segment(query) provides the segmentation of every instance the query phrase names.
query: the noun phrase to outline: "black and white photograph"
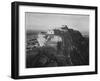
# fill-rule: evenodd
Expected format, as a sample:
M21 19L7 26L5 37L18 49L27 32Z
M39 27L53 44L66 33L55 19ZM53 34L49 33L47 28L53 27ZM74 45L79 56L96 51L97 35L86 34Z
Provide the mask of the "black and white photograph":
M12 46L11 63L12 67L11 68L11 77L15 79L36 78L48 77L65 76L80 75L97 74L97 7L95 6L74 5L55 4L41 3L21 2L13 2L12 5Z
M25 32L26 38L26 58L26 68L31 68L48 67L52 67L69 66L76 66L89 65L89 15L75 14L60 14L54 13L56 14L48 13L39 13L29 12L25 12L25 24L26 30L25 28L26 34Z

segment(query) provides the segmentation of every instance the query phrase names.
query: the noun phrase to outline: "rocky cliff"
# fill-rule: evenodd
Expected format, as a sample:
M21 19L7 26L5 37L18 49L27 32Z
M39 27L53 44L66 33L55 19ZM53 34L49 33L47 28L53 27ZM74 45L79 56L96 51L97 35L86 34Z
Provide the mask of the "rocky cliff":
M78 31L71 29L69 29L66 25L62 27L60 28L62 29L54 29L54 34L61 37L62 39L62 41L57 42L57 48L55 49L51 47L47 46L40 47L36 48L32 48L32 50L31 51L27 51L26 66L27 68L40 67L48 67L63 66L68 66L83 65L89 65L89 38L87 37L82 36L82 34Z

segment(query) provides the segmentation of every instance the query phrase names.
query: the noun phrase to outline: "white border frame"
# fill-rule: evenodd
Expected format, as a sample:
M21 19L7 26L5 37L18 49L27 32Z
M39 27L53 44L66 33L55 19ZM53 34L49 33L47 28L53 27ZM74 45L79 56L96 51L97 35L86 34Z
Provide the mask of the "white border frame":
M28 75L34 75L49 74L67 73L73 73L84 72L95 71L95 10L80 9L66 8L61 8L47 7L31 6L21 6L23 5L19 6L19 75L21 76L25 75L23 76ZM90 19L89 22L90 20L89 27L89 48L90 46L89 51L90 56L89 59L89 65L85 66L70 66L64 67L66 66L62 67L55 67L39 68L34 68L26 69L25 66L25 12L37 12L50 13L54 13L69 14L78 14L89 15Z

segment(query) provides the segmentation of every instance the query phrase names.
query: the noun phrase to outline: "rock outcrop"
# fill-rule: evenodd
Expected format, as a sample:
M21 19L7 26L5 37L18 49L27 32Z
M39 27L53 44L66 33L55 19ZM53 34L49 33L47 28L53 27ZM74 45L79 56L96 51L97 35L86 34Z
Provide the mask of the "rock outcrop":
M56 49L52 48L54 47L46 46L35 48L33 46L32 50L27 51L26 66L27 68L42 67L49 67L64 66L68 66L83 65L89 65L89 38L87 37L82 36L82 35L79 31L71 29L68 28L67 25L65 25L59 29L53 29L54 33L54 35L58 36L62 38L62 41L58 41L56 47Z

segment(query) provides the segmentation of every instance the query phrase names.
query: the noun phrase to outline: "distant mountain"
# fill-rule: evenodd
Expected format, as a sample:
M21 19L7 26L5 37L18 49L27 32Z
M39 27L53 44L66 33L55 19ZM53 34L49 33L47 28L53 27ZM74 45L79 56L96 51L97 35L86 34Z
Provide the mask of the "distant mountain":
M46 31L40 30L27 30L26 33L27 35L31 35L35 34L33 35L40 33L41 32L42 33L46 33Z

